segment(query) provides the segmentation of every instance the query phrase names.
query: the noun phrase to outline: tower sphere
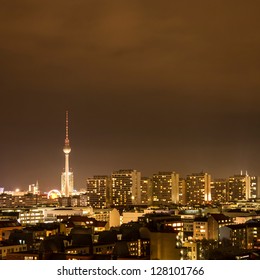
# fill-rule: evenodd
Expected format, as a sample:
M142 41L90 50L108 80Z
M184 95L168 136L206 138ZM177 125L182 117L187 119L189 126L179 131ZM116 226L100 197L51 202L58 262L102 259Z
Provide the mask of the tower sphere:
M65 154L69 154L71 152L71 148L68 146L67 148L66 145L63 149L63 151Z

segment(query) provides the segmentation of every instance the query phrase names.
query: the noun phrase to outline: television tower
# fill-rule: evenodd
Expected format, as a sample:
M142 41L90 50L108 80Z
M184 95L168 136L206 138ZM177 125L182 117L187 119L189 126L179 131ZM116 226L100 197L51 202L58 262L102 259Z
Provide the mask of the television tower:
M65 171L62 175L62 182L61 191L64 196L68 197L73 191L73 175L71 171L70 173L69 166L69 155L71 151L70 145L69 142L69 128L68 111L66 111L66 127L65 138L65 142L64 146L63 151L65 155Z

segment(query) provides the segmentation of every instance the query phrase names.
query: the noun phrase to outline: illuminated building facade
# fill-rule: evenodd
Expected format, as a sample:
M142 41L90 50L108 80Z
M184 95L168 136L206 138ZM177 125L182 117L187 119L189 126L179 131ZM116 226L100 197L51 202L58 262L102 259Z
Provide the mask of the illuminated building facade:
M66 197L70 196L73 192L74 186L74 181L73 174L70 170L69 165L69 155L71 151L69 139L69 134L68 115L68 111L66 111L66 133L65 142L64 146L63 151L65 155L65 171L62 173L61 178L61 191L62 195Z
M251 176L250 179L250 198L253 199L260 198L260 186L259 181L260 183L260 177L256 176Z
M25 251L27 251L27 246L26 244L22 244L6 245L0 243L0 260L3 260L8 259L8 255L11 253L17 253Z
M147 177L142 177L141 180L140 188L141 204L144 205L151 205L152 203L152 183L151 178Z
M259 249L260 247L260 224L259 220L252 220L245 223L229 225L220 229L220 240L224 239L232 241L231 242L232 246L237 247L243 249Z
M186 189L186 183L185 179L181 178L179 180L179 204L187 204Z
M21 212L19 214L19 220L21 224L21 225L25 226L26 225L35 225L39 223L43 223L44 221L44 210L42 209L35 209L31 208L33 209L27 209L21 210Z
M193 242L189 242L187 241L183 243L183 247L181 251L182 257L181 259L184 260L197 260L198 248L197 244L199 243Z
M228 199L229 201L244 200L248 200L250 197L250 184L251 186L250 180L250 176L247 174L239 174L241 175L236 175L229 177L228 186Z
M28 192L34 194L39 194L39 185L37 180L36 184L33 184L29 185L29 189Z
M227 200L227 196L228 180L226 179L222 179L223 178L219 179L215 179L212 181L211 190L211 195L212 201L217 203L220 202L226 202Z
M28 194L15 196L10 194L1 194L0 197L0 208L4 208L23 207L33 207L43 205L58 205L58 201L50 198L45 194L35 195L28 193Z
M95 176L92 178L88 178L86 184L86 189L87 203L94 208L104 208L108 207L110 202L109 199L109 192L111 185L111 179L107 176Z
M111 176L112 180L111 195L111 200L112 204L116 206L123 205L140 205L141 201L140 187L141 177L141 173L135 170L129 169L127 170L121 170L113 172Z
M193 236L194 240L198 240L209 239L209 232L208 217L198 217L194 219L193 226Z
M203 203L211 201L211 175L210 175L206 173L203 172L199 173L191 173L193 174L187 176L186 179L186 188L187 202L191 204L203 204Z
M153 205L166 205L170 203L179 203L179 174L178 174L174 172L159 172L158 174L154 174L152 177L152 191Z

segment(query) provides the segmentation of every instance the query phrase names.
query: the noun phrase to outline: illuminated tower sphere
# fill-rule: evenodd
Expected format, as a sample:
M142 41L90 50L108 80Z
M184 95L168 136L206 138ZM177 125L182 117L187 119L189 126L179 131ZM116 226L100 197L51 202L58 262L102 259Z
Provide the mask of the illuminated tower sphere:
M61 194L67 197L72 194L73 190L73 174L69 169L69 155L71 151L68 134L68 111L66 111L66 131L65 144L63 150L63 151L65 155L65 172L62 173L61 182Z

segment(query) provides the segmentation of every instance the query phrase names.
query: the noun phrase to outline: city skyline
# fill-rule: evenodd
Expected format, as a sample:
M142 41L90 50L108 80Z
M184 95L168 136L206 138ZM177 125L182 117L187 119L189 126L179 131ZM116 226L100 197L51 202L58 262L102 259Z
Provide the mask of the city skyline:
M75 188L85 187L86 178L96 175L108 175L116 169L136 169L147 177L159 171L174 171L184 176L190 173L204 171L216 178L239 174L241 170L255 176L260 175L260 133L258 129L260 120L260 82L259 49L260 45L258 12L260 3L237 1L235 5L220 0L216 3L185 1L118 1L80 1L76 4L68 0L46 1L42 4L31 1L1 1L0 19L1 53L0 79L2 96L0 107L1 154L0 161L0 187L7 189L27 186L38 181L40 189L60 188L60 176L64 166L64 113L67 109L70 114L70 141L73 149L70 155L70 165L74 174Z

